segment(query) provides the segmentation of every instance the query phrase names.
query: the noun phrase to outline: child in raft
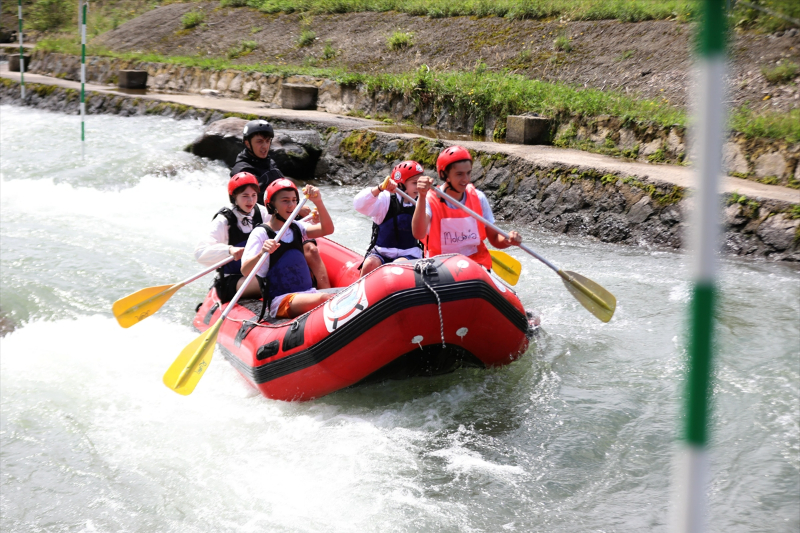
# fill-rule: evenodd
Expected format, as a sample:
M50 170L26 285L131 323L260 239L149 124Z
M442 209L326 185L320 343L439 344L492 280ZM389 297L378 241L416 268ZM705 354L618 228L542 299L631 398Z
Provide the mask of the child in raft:
M313 288L310 270L303 253L303 240L330 235L334 230L333 222L323 202L319 189L307 184L302 192L317 206L320 223L311 225L298 221L293 221L289 230L285 232L279 243L274 240L280 230L299 202L299 191L292 181L282 178L271 183L267 188L265 199L267 210L272 215L269 221L257 227L250 233L242 258L242 274L246 276L252 271L263 254L270 254L255 276L261 278L264 290L262 296L272 318L294 318L312 309L335 295L319 292Z
M419 240L425 243L426 257L442 254L458 253L469 257L490 271L492 267L492 260L484 241L486 237L495 248L502 249L521 244L522 237L515 231L508 232L510 238L506 238L490 228L485 226L461 209L450 205L431 190L434 186L434 179L423 175L417 182L418 199L412 222L413 235ZM494 217L484 193L476 189L471 183L472 157L468 150L460 146L451 146L442 151L437 159L436 166L437 173L443 184L438 188L454 201L460 202L493 224Z
M196 246L194 254L197 261L209 267L232 255L235 260L220 268L213 285L221 302L225 303L231 300L244 281L240 268L245 244L254 227L268 220L269 216L265 207L258 205L259 183L252 173L240 172L230 178L227 189L231 206L220 209L213 217L209 234ZM260 291L257 280L253 280L243 294L245 298L259 297Z
M372 238L360 271L362 277L387 262L400 262L422 258L421 244L414 236L411 229L411 221L416 206L393 192L398 188L414 199L417 195L417 182L423 171L423 167L415 161L408 160L401 163L394 167L390 175L380 185L362 190L354 199L354 207L356 211L373 219Z

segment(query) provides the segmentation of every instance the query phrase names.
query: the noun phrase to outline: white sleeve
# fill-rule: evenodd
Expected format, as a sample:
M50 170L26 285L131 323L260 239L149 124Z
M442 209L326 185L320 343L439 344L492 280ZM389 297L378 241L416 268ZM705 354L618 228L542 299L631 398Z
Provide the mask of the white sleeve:
M356 211L370 217L377 224L381 224L383 221L389 208L390 198L390 193L387 191L381 191L377 197L372 196L372 188L362 190L354 199L354 207Z
M260 252L264 243L267 239L267 234L265 228L256 228L249 235L242 258L242 263L259 255ZM268 271L270 259L268 257L257 273L258 276L265 277Z
M480 202L482 212L485 219L489 222L493 224L495 223L495 219L491 208L485 195L482 191L476 189Z
M194 253L196 260L202 264L208 266L216 264L229 256L228 249L228 223L224 216L218 215L213 220L211 226L211 230L196 246Z
M308 228L310 225L304 222L300 221L295 221L295 222L298 226L300 228L302 241L304 242L309 239L308 238L307 233ZM290 234L288 230L285 234Z

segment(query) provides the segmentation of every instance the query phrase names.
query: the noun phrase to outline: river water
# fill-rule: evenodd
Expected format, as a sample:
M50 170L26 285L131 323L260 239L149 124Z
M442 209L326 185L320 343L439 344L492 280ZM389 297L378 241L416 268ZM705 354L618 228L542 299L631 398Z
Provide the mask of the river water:
M543 332L525 357L506 368L484 371L470 369L435 378L400 381L342 391L309 403L284 403L264 399L218 354L194 394L183 398L163 386L160 377L184 346L198 335L189 327L195 305L201 301L211 279L185 286L156 315L127 330L120 329L109 311L113 300L140 288L180 281L200 269L191 256L194 244L226 197L227 169L180 151L203 127L197 122L151 117L89 116L85 160L80 157L78 117L2 105L0 112L1 171L0 192L0 310L7 333L0 342L0 529L7 531L343 532L384 531L489 532L512 531L620 532L667 531L671 463L679 430L681 381L685 365L684 320L689 288L686 258L677 253L602 244L521 230L530 246L557 264L592 278L615 294L619 303L615 318L605 325L580 308L549 269L516 250L524 270L518 288L525 304L543 312ZM800 531L800 273L784 265L724 259L722 263L712 437L709 532ZM335 239L360 251L368 241L369 221L350 210L355 188L322 186L336 224Z

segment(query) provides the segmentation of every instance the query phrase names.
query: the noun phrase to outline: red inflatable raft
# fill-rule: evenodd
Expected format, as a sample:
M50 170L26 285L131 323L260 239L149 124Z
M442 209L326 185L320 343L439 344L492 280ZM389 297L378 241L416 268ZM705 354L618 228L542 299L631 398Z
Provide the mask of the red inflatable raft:
M256 324L261 307L261 300L242 301L230 312L217 337L221 351L239 372L268 398L288 401L314 399L349 386L386 380L446 373L461 367L495 367L511 363L526 351L533 330L526 312L514 291L473 261L461 255L445 255L409 263L387 264L359 279L360 254L322 237L316 241L334 287L344 287L332 300L293 320L268 319ZM193 325L202 332L217 321L223 309L213 288L198 309Z

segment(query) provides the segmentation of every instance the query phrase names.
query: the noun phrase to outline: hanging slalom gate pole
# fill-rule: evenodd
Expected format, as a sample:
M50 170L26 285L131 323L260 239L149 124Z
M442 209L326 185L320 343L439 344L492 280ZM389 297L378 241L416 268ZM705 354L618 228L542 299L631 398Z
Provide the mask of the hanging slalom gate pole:
M83 157L85 153L85 92L86 70L85 60L86 52L86 23L88 2L86 0L82 0L81 19L81 82L80 105L81 127L81 152Z
M24 60L23 37L23 29L22 6L22 0L18 0L18 25L19 47L19 61L20 71L21 93L21 98L24 99L26 94L25 89L24 75L25 67Z
M718 181L722 165L722 146L726 115L724 105L726 29L725 0L704 0L697 44L697 80L699 97L694 110L696 124L693 136L696 148L698 179L692 225L692 255L694 284L689 309L688 365L684 403L684 425L681 445L676 460L674 487L673 532L698 533L704 531L706 522L709 461L707 450L711 387L713 345L713 319L715 311L717 262L716 254L719 248L719 200Z

